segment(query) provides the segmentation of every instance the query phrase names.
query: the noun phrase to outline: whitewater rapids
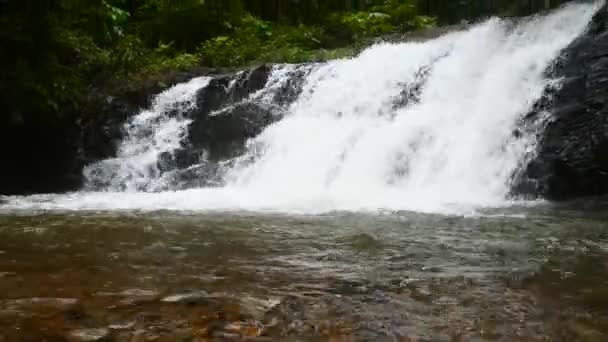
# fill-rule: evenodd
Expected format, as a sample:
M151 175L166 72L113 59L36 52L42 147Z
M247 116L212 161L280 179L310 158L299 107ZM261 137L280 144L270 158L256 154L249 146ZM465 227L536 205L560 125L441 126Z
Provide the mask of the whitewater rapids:
M590 4L571 4L545 15L522 20L517 23L494 18L461 32L455 32L424 43L376 44L354 58L307 66L310 70L301 95L286 111L283 119L267 128L248 143L248 151L223 171L221 187L171 191L166 176L154 168L160 154L176 150L185 136L188 119L168 116L170 110L184 110L193 107L196 92L208 85L209 79L201 78L177 86L159 95L151 109L143 111L129 123L117 157L94 164L94 171L112 179L106 191L5 198L2 209L89 210L260 211L314 213L337 211L410 211L450 213L508 204L513 176L533 154L536 145L534 129L522 130L523 134L513 134L548 87L559 86L559 80L548 77L546 72L570 43L584 32L601 3ZM285 75L285 66L276 68L269 80L268 89ZM153 130L153 135L142 140L140 130ZM92 166L85 170L85 176L93 172Z

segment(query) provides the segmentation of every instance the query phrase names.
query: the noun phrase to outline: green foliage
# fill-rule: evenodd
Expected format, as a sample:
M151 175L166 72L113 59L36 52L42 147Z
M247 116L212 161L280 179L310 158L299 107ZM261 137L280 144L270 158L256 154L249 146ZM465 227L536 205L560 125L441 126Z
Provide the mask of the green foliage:
M419 15L421 16L416 16L414 17L410 20L406 22L408 28L409 27L415 29L429 29L433 28L437 26L437 17L425 16Z
M209 66L218 67L233 67L258 62L288 62L293 63L311 60L313 55L312 50L321 48L324 37L323 28L307 26L302 24L295 26L276 24L248 15L247 14L229 35L218 36L203 42L198 50L203 62Z
M384 13L376 12L371 13L369 12L348 12L346 13L333 15L329 21L329 26L335 36L348 40L350 42L358 40L365 37L380 35L389 33L394 31L394 29L390 15Z
M415 1L393 0L386 0L380 5L374 6L373 10L384 13L390 15L393 20L399 22L404 22L409 20L413 17L418 14L418 7Z
M436 25L436 18L419 14L420 11L415 1L393 0L387 0L383 5L375 7L375 10L387 14L391 17L391 23L395 26L397 31L402 31L431 28Z
M106 28L106 33L109 39L112 39L112 37L118 37L122 36L130 15L127 11L123 10L118 7L112 5L105 1L103 1L103 8L102 12L105 17L104 20Z
M247 51L250 44L242 45L237 38L225 36L218 36L207 41L202 44L200 51L204 59L205 63L213 67L222 66L236 66L244 63Z
M261 52L266 42L274 38L272 27L270 23L254 17L250 15L246 15L242 20L238 26L234 27L230 35L224 35L212 38L202 43L198 51L202 58L202 61L212 67L223 66L236 66L245 64L250 61L255 59Z
M124 72L140 67L146 63L146 49L143 43L139 37L132 35L127 35L119 40L111 53L111 65L114 70Z
M202 65L214 67L235 67L264 62L286 62L291 63L349 57L371 37L433 27L438 21L447 22L486 14L489 8L498 13L509 11L520 14L531 9L525 4L517 6L507 0L291 0L79 0L23 1L0 0L0 43L5 53L0 54L0 90L4 96L0 104L15 122L50 114L55 115L70 110L76 112L86 104L93 88L100 92L116 92L119 85L136 83L147 78L157 78L166 71L192 69ZM560 4L561 0L551 0L552 5Z

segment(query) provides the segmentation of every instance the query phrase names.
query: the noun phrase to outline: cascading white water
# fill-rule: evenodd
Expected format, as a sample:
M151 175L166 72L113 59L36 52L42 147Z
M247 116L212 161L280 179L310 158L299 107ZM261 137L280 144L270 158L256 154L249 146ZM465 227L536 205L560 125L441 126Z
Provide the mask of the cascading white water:
M313 198L325 198L346 206L432 209L439 203L496 204L503 200L509 191L510 179L528 147L532 144L531 137L513 138L513 132L519 119L527 113L552 80L545 78L546 69L564 47L583 31L595 10L592 6L575 5L545 17L533 19L513 27L504 21L493 19L466 32L453 34L422 44L383 44L369 49L354 60L333 62L317 70L308 82L311 95L301 98L293 107L289 117L266 130L256 141L265 148L265 153L257 162L232 174L234 185L269 197L301 201ZM391 99L398 96L404 84L415 84L419 69L431 67L418 103L393 111Z
M224 176L226 185L220 188L154 193L83 193L54 197L49 201L18 199L11 201L16 206L32 205L45 208L91 209L258 210L317 212L336 210L410 210L440 212L455 208L501 205L509 190L511 177L534 144L533 135L513 136L519 121L555 80L547 78L545 72L566 46L584 31L601 4L571 4L545 16L525 20L516 24L494 18L463 32L456 32L425 43L380 44L369 48L356 58L331 62L314 67L298 100L291 105L284 119L271 126L249 143L249 151L237 160ZM138 189L139 182L153 177L143 171L160 151L175 149L184 129L168 129L166 118L157 124L150 149L142 153L138 149L143 143L137 130L129 132L118 158L108 162L135 175L134 179L114 185L110 189ZM167 110L154 110L150 113L143 112L134 121L145 120ZM199 89L207 81L193 81ZM398 103L409 93L408 103ZM185 120L174 124L182 128Z
M143 111L131 119L125 126L125 138L119 146L117 157L95 163L85 168L84 173L87 182L86 187L97 187L102 186L111 191L135 191L163 189L167 187L166 180L162 175L157 163L162 153L171 153L180 146L187 133L187 126L192 122L181 114L195 106L197 91L207 86L212 78L206 77L200 77L175 86L161 93L154 98L151 109Z
M188 133L188 127L193 120L187 117L188 112L196 107L196 98L199 91L203 91L213 78L209 77L198 77L168 89L154 98L150 109L143 110L124 125L125 137L118 147L117 157L97 162L85 167L84 171L85 183L85 190L93 191L101 189L107 192L157 192L172 189L175 171L162 170L160 166L163 157L171 156L177 149L182 148L182 144ZM283 84L288 73L294 70L293 66L278 66L273 69L266 86L243 101L254 101L272 106L272 94ZM219 115L235 106L239 102L212 112L208 115ZM230 92L235 86L240 77L236 77L227 87L226 92ZM243 76L244 72L238 75Z

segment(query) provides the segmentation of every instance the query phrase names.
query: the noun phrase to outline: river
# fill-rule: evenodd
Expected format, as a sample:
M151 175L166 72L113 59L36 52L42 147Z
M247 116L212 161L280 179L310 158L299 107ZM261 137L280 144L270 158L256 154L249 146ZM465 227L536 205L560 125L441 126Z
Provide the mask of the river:
M259 214L244 212L204 214L165 211L151 212L5 212L0 219L0 334L6 341L55 340L88 334L113 337L117 341L131 341L138 336L163 341L249 336L265 340L283 340L287 336L295 340L416 340L420 341L485 340L603 340L608 332L608 290L608 201L595 200L559 204L539 203L454 216L400 212L371 214L331 213L320 215Z

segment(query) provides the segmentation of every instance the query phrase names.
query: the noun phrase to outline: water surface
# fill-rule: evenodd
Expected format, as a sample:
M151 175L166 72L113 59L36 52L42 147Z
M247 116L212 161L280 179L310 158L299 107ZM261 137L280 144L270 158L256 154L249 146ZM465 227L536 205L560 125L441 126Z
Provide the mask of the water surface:
M4 211L0 217L0 341L34 341L95 340L101 337L114 341L196 341L247 337L261 340L428 341L547 341L605 341L608 335L608 206L601 200L556 205L541 204L489 210L469 216L448 216L399 212L380 214L331 213L317 216L242 213L167 212L60 212Z

